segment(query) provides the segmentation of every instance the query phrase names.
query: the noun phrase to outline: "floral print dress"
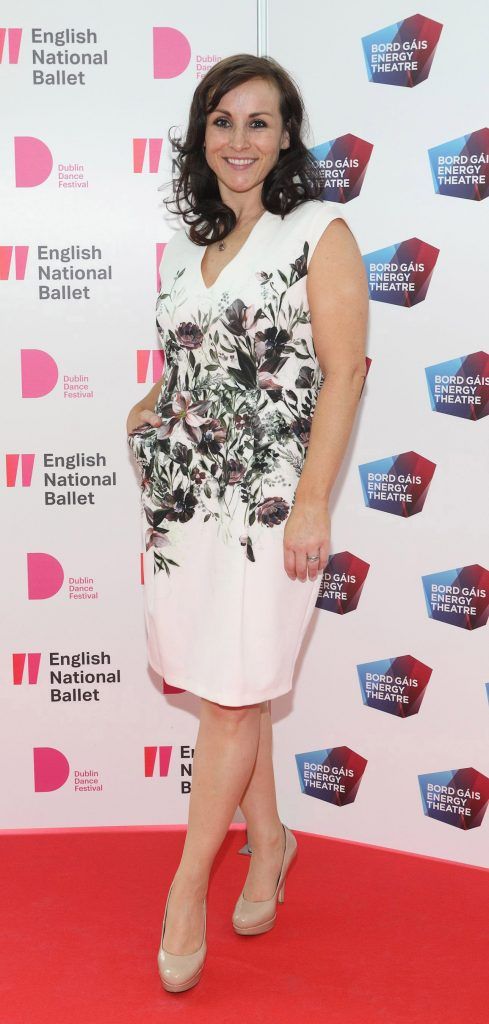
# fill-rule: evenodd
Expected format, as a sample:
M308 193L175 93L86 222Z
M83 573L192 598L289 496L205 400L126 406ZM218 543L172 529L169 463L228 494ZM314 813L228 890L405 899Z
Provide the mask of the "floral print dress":
M318 596L320 580L290 581L283 564L283 534L307 450L313 410L323 378L314 347L306 287L309 262L321 234L338 213L335 204L309 200L282 218L265 210L242 246L207 289L200 268L205 249L191 242L184 227L174 233L165 247L160 266L161 287L156 306L157 328L165 359L162 386L155 408L162 420L161 427L143 426L128 435L128 443L139 467L144 567L144 606L150 664L168 683L229 707L255 703L289 692L298 651Z

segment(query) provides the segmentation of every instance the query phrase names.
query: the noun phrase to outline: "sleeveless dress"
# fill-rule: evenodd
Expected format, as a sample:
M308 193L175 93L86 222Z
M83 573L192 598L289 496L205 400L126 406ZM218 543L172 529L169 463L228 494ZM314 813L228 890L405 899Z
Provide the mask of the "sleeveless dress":
M283 564L283 533L307 450L312 414L323 377L314 349L306 286L309 261L326 226L342 214L334 204L310 199L283 217L264 211L237 254L229 261L210 288L205 287L200 268L205 249L190 240L184 226L174 233L164 248L160 266L161 289L156 304L157 331L166 358L161 388L155 409L163 420L160 427L145 425L128 434L128 442L141 472L141 506L144 577L144 608L149 662L168 684L228 706L250 705L290 691L296 659L319 593L321 574L313 581L290 580Z

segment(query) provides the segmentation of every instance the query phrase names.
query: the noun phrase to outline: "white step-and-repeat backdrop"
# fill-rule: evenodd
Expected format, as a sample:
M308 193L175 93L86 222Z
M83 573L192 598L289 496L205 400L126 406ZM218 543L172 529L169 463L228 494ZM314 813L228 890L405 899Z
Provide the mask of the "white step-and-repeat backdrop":
M220 2L187 2L180 11L150 0L133 9L85 0L73 18L54 0L40 6L24 1L4 10L0 38L2 221L0 244L4 466L2 487L1 828L6 830L186 823L200 698L166 686L147 666L142 597L138 471L126 444L125 416L164 371L154 321L160 258L172 231L158 186L175 174L167 133L172 124L184 128L193 91L210 65L235 52L270 54L285 66L300 86L311 123L306 143L325 169L324 200L343 210L362 250L371 296L367 382L333 499L331 555L290 694L272 702L280 815L293 828L489 867L486 809L489 798L489 617L488 461L489 363L487 330L489 131L487 120L489 15L485 6L428 1L420 13L380 0L339 5L309 0L299 8L289 0L239 3L231 19Z

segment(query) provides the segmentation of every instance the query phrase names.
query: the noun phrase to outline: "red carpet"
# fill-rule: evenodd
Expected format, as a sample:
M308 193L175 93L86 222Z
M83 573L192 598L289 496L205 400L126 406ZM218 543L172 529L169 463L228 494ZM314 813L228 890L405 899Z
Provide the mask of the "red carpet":
M336 1024L488 1024L488 941L489 871L298 833L298 854L287 879L285 904L279 907L275 929L261 936L245 937L235 935L229 918L248 868L248 857L236 854L246 839L242 829L231 829L215 862L208 898L208 954L202 978L195 988L179 995L164 992L157 972L156 957L167 890L185 838L183 830L87 830L2 836L1 1012L3 1024L150 1024L176 1020L197 1024L299 1022Z

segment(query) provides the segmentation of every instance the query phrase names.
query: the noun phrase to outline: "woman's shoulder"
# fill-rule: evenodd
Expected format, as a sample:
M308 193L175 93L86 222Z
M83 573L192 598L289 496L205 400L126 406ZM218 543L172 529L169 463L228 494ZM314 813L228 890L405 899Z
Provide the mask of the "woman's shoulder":
M285 218L291 218L291 223L301 224L305 223L312 226L325 226L331 221L337 217L342 217L341 205L328 200L314 199L309 199L295 207Z
M175 265L179 264L183 255L187 254L187 248L190 243L186 233L185 227L172 224L172 233L168 239L163 244L163 249L159 268L160 276L165 272L170 272Z
M308 259L310 260L317 245L325 230L334 219L341 218L346 221L347 225L351 229L349 220L344 217L342 204L319 199L310 199L300 204L286 215L285 222L290 218L290 237L295 244L307 244Z
M181 249L188 240L187 232L185 226L177 224L172 226L172 233L165 244L167 249L172 252Z

